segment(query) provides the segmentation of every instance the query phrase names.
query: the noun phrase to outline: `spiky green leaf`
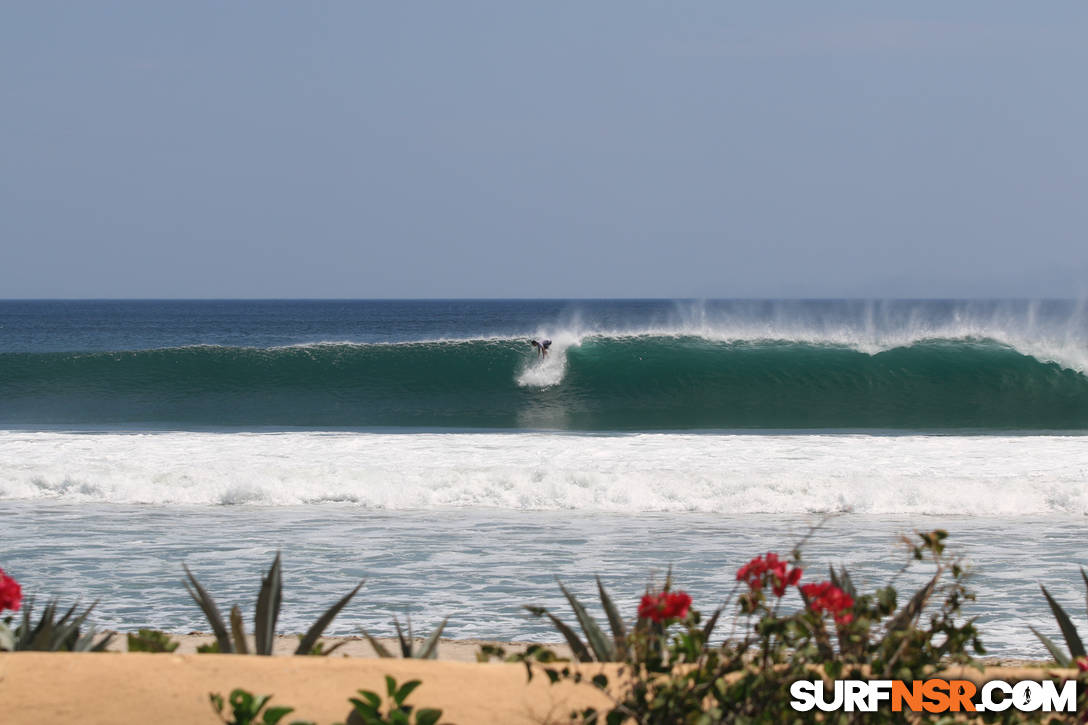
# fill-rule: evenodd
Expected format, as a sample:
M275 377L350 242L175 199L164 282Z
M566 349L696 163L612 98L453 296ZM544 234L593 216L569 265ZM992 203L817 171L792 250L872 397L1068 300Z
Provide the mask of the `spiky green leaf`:
M372 646L379 658L393 658L392 653L382 644L365 630L360 627L360 631Z
M409 631L406 637L404 633L398 619L394 615L394 623L403 658L412 658L413 654L413 644L411 636L411 632L410 615L408 618L408 625Z
M1039 585L1049 604L1062 633L1073 659L1077 659L1086 656L1085 648L1072 621L1063 609L1043 585Z
M846 567L840 567L840 588L854 599L858 598L858 593Z
M282 580L281 555L278 551L267 575L263 578L260 591L258 595L254 627L256 655L272 655L276 624L278 619L281 604Z
M442 632L448 621L448 617L442 620L442 621L426 640L420 650L418 656L419 659L435 659L437 655L437 645Z
M216 638L221 653L232 653L233 649L227 628L213 599L201 585L186 565L182 564L189 581L183 583L187 591L203 612Z
M625 659L627 650L627 633L626 626L617 608L605 589L599 575L596 579L600 599L612 632L614 645L614 654L616 659Z
M557 576L556 580L559 587L571 606L591 648L598 661L613 661L615 656L615 648L613 643L609 641L594 619L589 615L585 608L578 600L563 584Z
M1030 629L1047 649L1060 667L1068 667L1072 666L1072 662L1070 658L1060 650L1060 649L1054 642L1034 628L1033 626L1029 626Z
M1080 570L1086 589L1086 605L1088 605L1088 572L1081 566Z
M906 606L902 608L888 624L888 632L899 631L909 628L912 624L921 614L933 593L940 577L940 573L937 573L920 589L913 596Z
M114 636L114 633L109 633L96 643L92 645L88 651L93 652L102 652L106 651ZM91 639L94 635L93 629L88 636Z
M570 647L575 658L582 662L593 662L593 657L588 648L571 628L552 614L546 609L542 607L530 606L523 607L536 617L546 616L564 637Z
M348 640L341 640L330 647L326 649L322 650L320 654L324 656L329 656L338 649L346 645Z
M364 579L350 592L335 603L312 625L303 637L295 653L300 655L307 654L311 652L324 631L333 620L358 592L365 582Z
M248 645L246 639L242 614L240 609L236 604L231 608L230 617L231 631L235 648L238 654L248 654Z

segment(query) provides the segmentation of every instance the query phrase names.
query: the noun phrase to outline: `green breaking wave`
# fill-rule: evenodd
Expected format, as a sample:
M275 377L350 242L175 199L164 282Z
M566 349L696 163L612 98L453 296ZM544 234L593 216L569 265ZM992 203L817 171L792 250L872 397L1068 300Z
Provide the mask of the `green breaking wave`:
M535 387L517 383L528 367L540 364L525 340L480 340L382 344L331 344L264 349L207 346L103 353L0 353L0 421L7 424L221 426L532 428L583 430L740 429L1027 429L1072 430L1088 428L1088 377L990 340L927 340L870 355L841 345L783 341L718 342L697 337L645 336L619 337L593 336L567 348L553 346L554 384Z

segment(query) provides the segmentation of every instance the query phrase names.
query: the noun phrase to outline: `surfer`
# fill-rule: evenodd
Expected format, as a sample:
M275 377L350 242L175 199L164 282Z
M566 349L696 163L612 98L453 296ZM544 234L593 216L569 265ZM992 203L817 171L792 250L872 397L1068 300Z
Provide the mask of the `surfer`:
M541 341L534 339L530 340L530 345L537 350L540 358L544 358L548 355L548 350L551 344L551 340L546 339Z

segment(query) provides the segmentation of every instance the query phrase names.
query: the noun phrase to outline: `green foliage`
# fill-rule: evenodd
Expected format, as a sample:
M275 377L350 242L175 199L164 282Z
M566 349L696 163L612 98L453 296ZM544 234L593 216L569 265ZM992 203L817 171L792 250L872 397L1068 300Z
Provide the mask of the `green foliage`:
M251 725L255 723L263 725L276 725L285 717L292 712L295 708L282 706L265 708L272 696L268 695L256 696L238 687L230 693L229 701L225 703L222 696L217 693L210 694L209 698L214 711L221 720L228 725ZM306 721L293 721L290 725L315 725ZM226 718L228 704L230 719Z
M413 679L399 686L394 678L386 675L387 702L383 704L383 700L377 693L366 690L358 690L359 697L348 698L352 708L347 717L346 725L437 725L443 710L431 708L416 708L405 701L422 682ZM295 709L291 707L266 707L271 699L271 695L256 696L240 687L231 691L228 702L218 693L208 694L211 704L218 717L227 725L276 725ZM289 725L315 725L306 721L294 721Z
M248 654L249 650L241 611L236 604L231 610L229 631L213 598L202 586L189 569L183 564L187 579L183 583L191 597L199 605L214 633L217 647L214 651L225 654ZM255 655L272 655L276 626L282 602L282 570L279 552L262 581L258 596L254 621L254 635ZM362 587L364 582L360 582L355 588L329 608L309 629L300 639L295 655L330 654L335 648L325 650L317 647L319 638L326 628ZM198 648L198 652L210 652L214 650L207 647Z
M1064 653L1052 640L1041 633L1033 627L1028 627L1040 640L1061 667L1072 667L1076 665L1088 665L1088 654L1075 626L1070 617L1044 586L1040 585L1041 590L1049 605L1065 641L1068 649L1068 654ZM1081 576L1088 590L1088 572L1081 568Z
M534 669L545 674L551 682L588 682L606 692L614 704L605 710L588 709L570 714L575 722L599 724L638 723L768 723L791 722L855 722L851 713L799 713L791 710L789 687L797 679L811 679L817 671L832 679L924 679L938 667L972 663L971 653L984 653L973 620L960 618L961 606L975 596L966 586L967 572L959 560L946 555L946 532L935 530L908 542L910 561L927 560L934 573L900 606L898 592L891 583L872 594L860 594L846 569L831 570L829 583L841 591L844 609L830 612L801 592L804 609L783 613L781 596L738 575L745 589L732 601L739 615L740 632L717 646L710 645L709 629L693 609L685 619L667 622L663 632L637 625L627 640L628 659L612 683L604 673L589 678L576 668L530 664L530 679ZM911 722L909 713L867 712L865 722ZM800 548L794 550L794 563L801 565Z
M413 706L405 703L408 696L421 684L419 680L412 680L398 686L394 677L385 676L388 703L383 709L381 696L372 691L358 690L359 698L348 698L354 707L345 725L435 725L442 716L442 710L430 708L415 710Z
M604 662L624 661L627 657L628 643L627 627L610 597L603 586L599 577L596 578L600 600L607 617L612 635L611 639L606 636L601 628L579 600L565 586L557 577L557 584L573 610L576 619L585 637L585 641L568 625L545 608L537 606L524 607L535 617L547 617L564 638L578 661L587 662L597 661Z
M170 653L175 651L180 644L173 640L165 633L157 630L145 629L139 629L136 634L128 633L127 638L128 652Z
M568 625L545 608L537 606L524 606L534 617L547 617L569 645L576 660L583 662L611 662L644 661L652 650L660 651L664 645L662 625L639 616L629 628L598 576L596 581L599 598L609 624L611 638L605 635L602 629L574 594L557 578L557 583L572 609L585 637L585 641ZM719 608L705 624L703 635L708 640L721 613ZM668 592L672 585L671 568L665 580L664 591Z
M964 665L973 663L971 653L986 654L973 619L956 622L964 603L975 600L975 594L967 586L969 573L960 560L945 555L946 531L937 530L918 534L921 543L916 545L907 539L914 560L929 560L933 567L932 577L899 608L897 590L890 584L870 595L857 595L846 571L832 572L832 581L843 585L854 597L853 622L836 628L837 649L830 651L823 619L816 621L811 630L817 645L817 656L848 667L868 665L874 674L889 679L909 680L919 678L932 668L951 664Z
M407 634L402 628L395 615L393 619L397 633L402 657L418 659L435 659L437 655L437 647L439 638L449 618L444 619L439 625L425 640L420 648L416 650L411 624L410 615L407 619ZM361 627L360 630L367 639L380 658L390 658L395 657L385 646Z
M96 641L94 627L88 627L86 633L82 630L97 601L79 613L77 603L60 615L57 600L52 600L46 604L37 622L33 622L33 599L28 599L23 602L17 626L12 627L13 618L8 617L0 628L0 650L15 651L101 652L106 650L114 635L109 633Z
M347 640L343 640L326 649L324 643L319 641L313 645L312 649L308 652L296 652L296 654L300 654L318 656L327 656L343 646L347 644ZM301 645L304 639L304 635L297 635Z

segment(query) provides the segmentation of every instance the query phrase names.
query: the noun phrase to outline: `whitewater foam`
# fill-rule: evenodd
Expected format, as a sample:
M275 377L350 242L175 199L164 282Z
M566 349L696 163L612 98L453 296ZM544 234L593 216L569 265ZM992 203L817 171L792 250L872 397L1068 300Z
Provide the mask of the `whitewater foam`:
M1076 372L1088 372L1088 300L1082 298L1060 314L1044 313L1045 301L963 301L948 303L950 310L938 314L932 303L888 300L846 301L827 303L740 301L713 304L706 301L676 301L670 314L656 322L633 325L587 325L577 313L558 325L555 334L581 342L590 338L669 337L696 337L715 342L734 343L762 343L779 342L839 346L872 355L929 341L994 341L1043 362L1052 362Z
M677 434L585 435L538 433L483 434L431 433L171 433L138 434L29 432L0 432L0 500L44 500L165 505L290 505L333 504L392 510L488 507L515 510L568 510L624 512L790 513L827 512L993 515L1088 514L1088 436L770 435Z
M538 334L534 339L551 339L552 343L546 356L542 358L533 357L528 359L517 375L516 382L519 387L544 388L560 384L563 380L568 364L567 353L569 349L580 345L582 340L585 336L569 330L564 330L550 338L544 334Z

